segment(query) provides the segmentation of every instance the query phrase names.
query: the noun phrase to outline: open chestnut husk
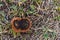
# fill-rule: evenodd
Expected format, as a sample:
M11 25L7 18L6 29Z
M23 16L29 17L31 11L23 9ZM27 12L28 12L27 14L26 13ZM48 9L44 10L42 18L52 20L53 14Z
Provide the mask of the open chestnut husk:
M11 25L13 26L11 26L14 31L17 32L25 32L29 31L30 27L31 29L32 24L31 20L28 18L24 18L14 17L11 21Z

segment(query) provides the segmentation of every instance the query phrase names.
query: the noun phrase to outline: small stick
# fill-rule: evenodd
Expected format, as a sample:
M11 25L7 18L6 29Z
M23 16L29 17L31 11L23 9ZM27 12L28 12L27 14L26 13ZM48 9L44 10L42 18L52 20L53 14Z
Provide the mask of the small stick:
M7 31L2 31L4 32L0 32L0 34L9 32Z

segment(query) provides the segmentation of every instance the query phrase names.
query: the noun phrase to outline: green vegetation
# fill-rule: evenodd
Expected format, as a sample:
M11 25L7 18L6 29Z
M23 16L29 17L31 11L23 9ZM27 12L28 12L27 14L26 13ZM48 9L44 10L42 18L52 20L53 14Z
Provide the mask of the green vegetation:
M59 2L60 2L60 0L53 0L53 4L49 4L49 1L45 1L45 0L30 0L28 1L28 0L16 0L15 2L14 0L6 0L5 2L4 1L3 2L0 0L0 33L2 33L0 35L2 34L2 35L5 34L4 31L7 31L6 34L11 34L14 38L18 37L18 36L23 37L22 40L26 40L27 38L30 38L31 40L33 40L38 37L37 36L41 36L42 35L42 37L40 37L40 38L42 38L42 40L48 40L48 39L51 40L52 39L52 40L55 40L55 39L58 40L55 38L57 34L56 34L57 32L56 31L60 29L57 29L57 27L59 28L59 25L56 24L56 22L58 22L58 24L59 24L60 21L60 3ZM28 15L26 17L28 17L29 19L31 19L32 22L32 27L29 32L26 32L26 33L17 33L12 30L12 28L11 28L11 21L13 17L20 17L21 18L21 17L25 17L25 14ZM48 9L45 8L47 5L49 8ZM36 15L39 15L39 16L36 16ZM56 27L56 25L58 26ZM8 5L5 5L8 4ZM5 3L7 3L5 4ZM39 7L41 7L39 8ZM43 8L43 7L45 7ZM56 7L58 7L56 8ZM40 8L42 8L40 9ZM43 9L41 10L41 9ZM47 9L45 10L45 9ZM39 30L37 31L37 30ZM42 34L40 35L40 34ZM45 8L45 9L44 9ZM55 9L55 10L54 10ZM31 15L32 14L32 15ZM41 30L41 31L40 31ZM39 38L39 37L38 38ZM41 40L41 39L40 40Z

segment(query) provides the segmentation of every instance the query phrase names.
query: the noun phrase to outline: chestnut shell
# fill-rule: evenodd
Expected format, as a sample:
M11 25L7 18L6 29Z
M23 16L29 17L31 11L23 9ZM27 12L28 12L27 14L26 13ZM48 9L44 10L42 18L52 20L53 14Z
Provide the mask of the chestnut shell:
M11 26L14 31L17 32L25 32L29 31L29 30L31 27L32 23L29 18L24 18L14 17L11 21L11 25L13 26Z

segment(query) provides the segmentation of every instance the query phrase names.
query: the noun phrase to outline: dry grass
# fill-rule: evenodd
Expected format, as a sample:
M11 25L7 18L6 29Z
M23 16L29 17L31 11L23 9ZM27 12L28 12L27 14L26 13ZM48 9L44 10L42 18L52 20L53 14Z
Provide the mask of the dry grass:
M44 0L46 1L38 0L27 0L19 1L15 1L11 2L13 1L10 1L6 0L8 1L4 0L6 1L2 0L0 2L0 40L60 40L60 7L59 0L54 0L56 1L52 0L54 1L50 0L52 1ZM25 33L18 33L14 32L11 28L11 23L10 23L12 18L14 17L18 17L16 16L21 17L28 17L32 22L32 26L30 30L31 31L29 31ZM2 1L4 2L1 2Z

